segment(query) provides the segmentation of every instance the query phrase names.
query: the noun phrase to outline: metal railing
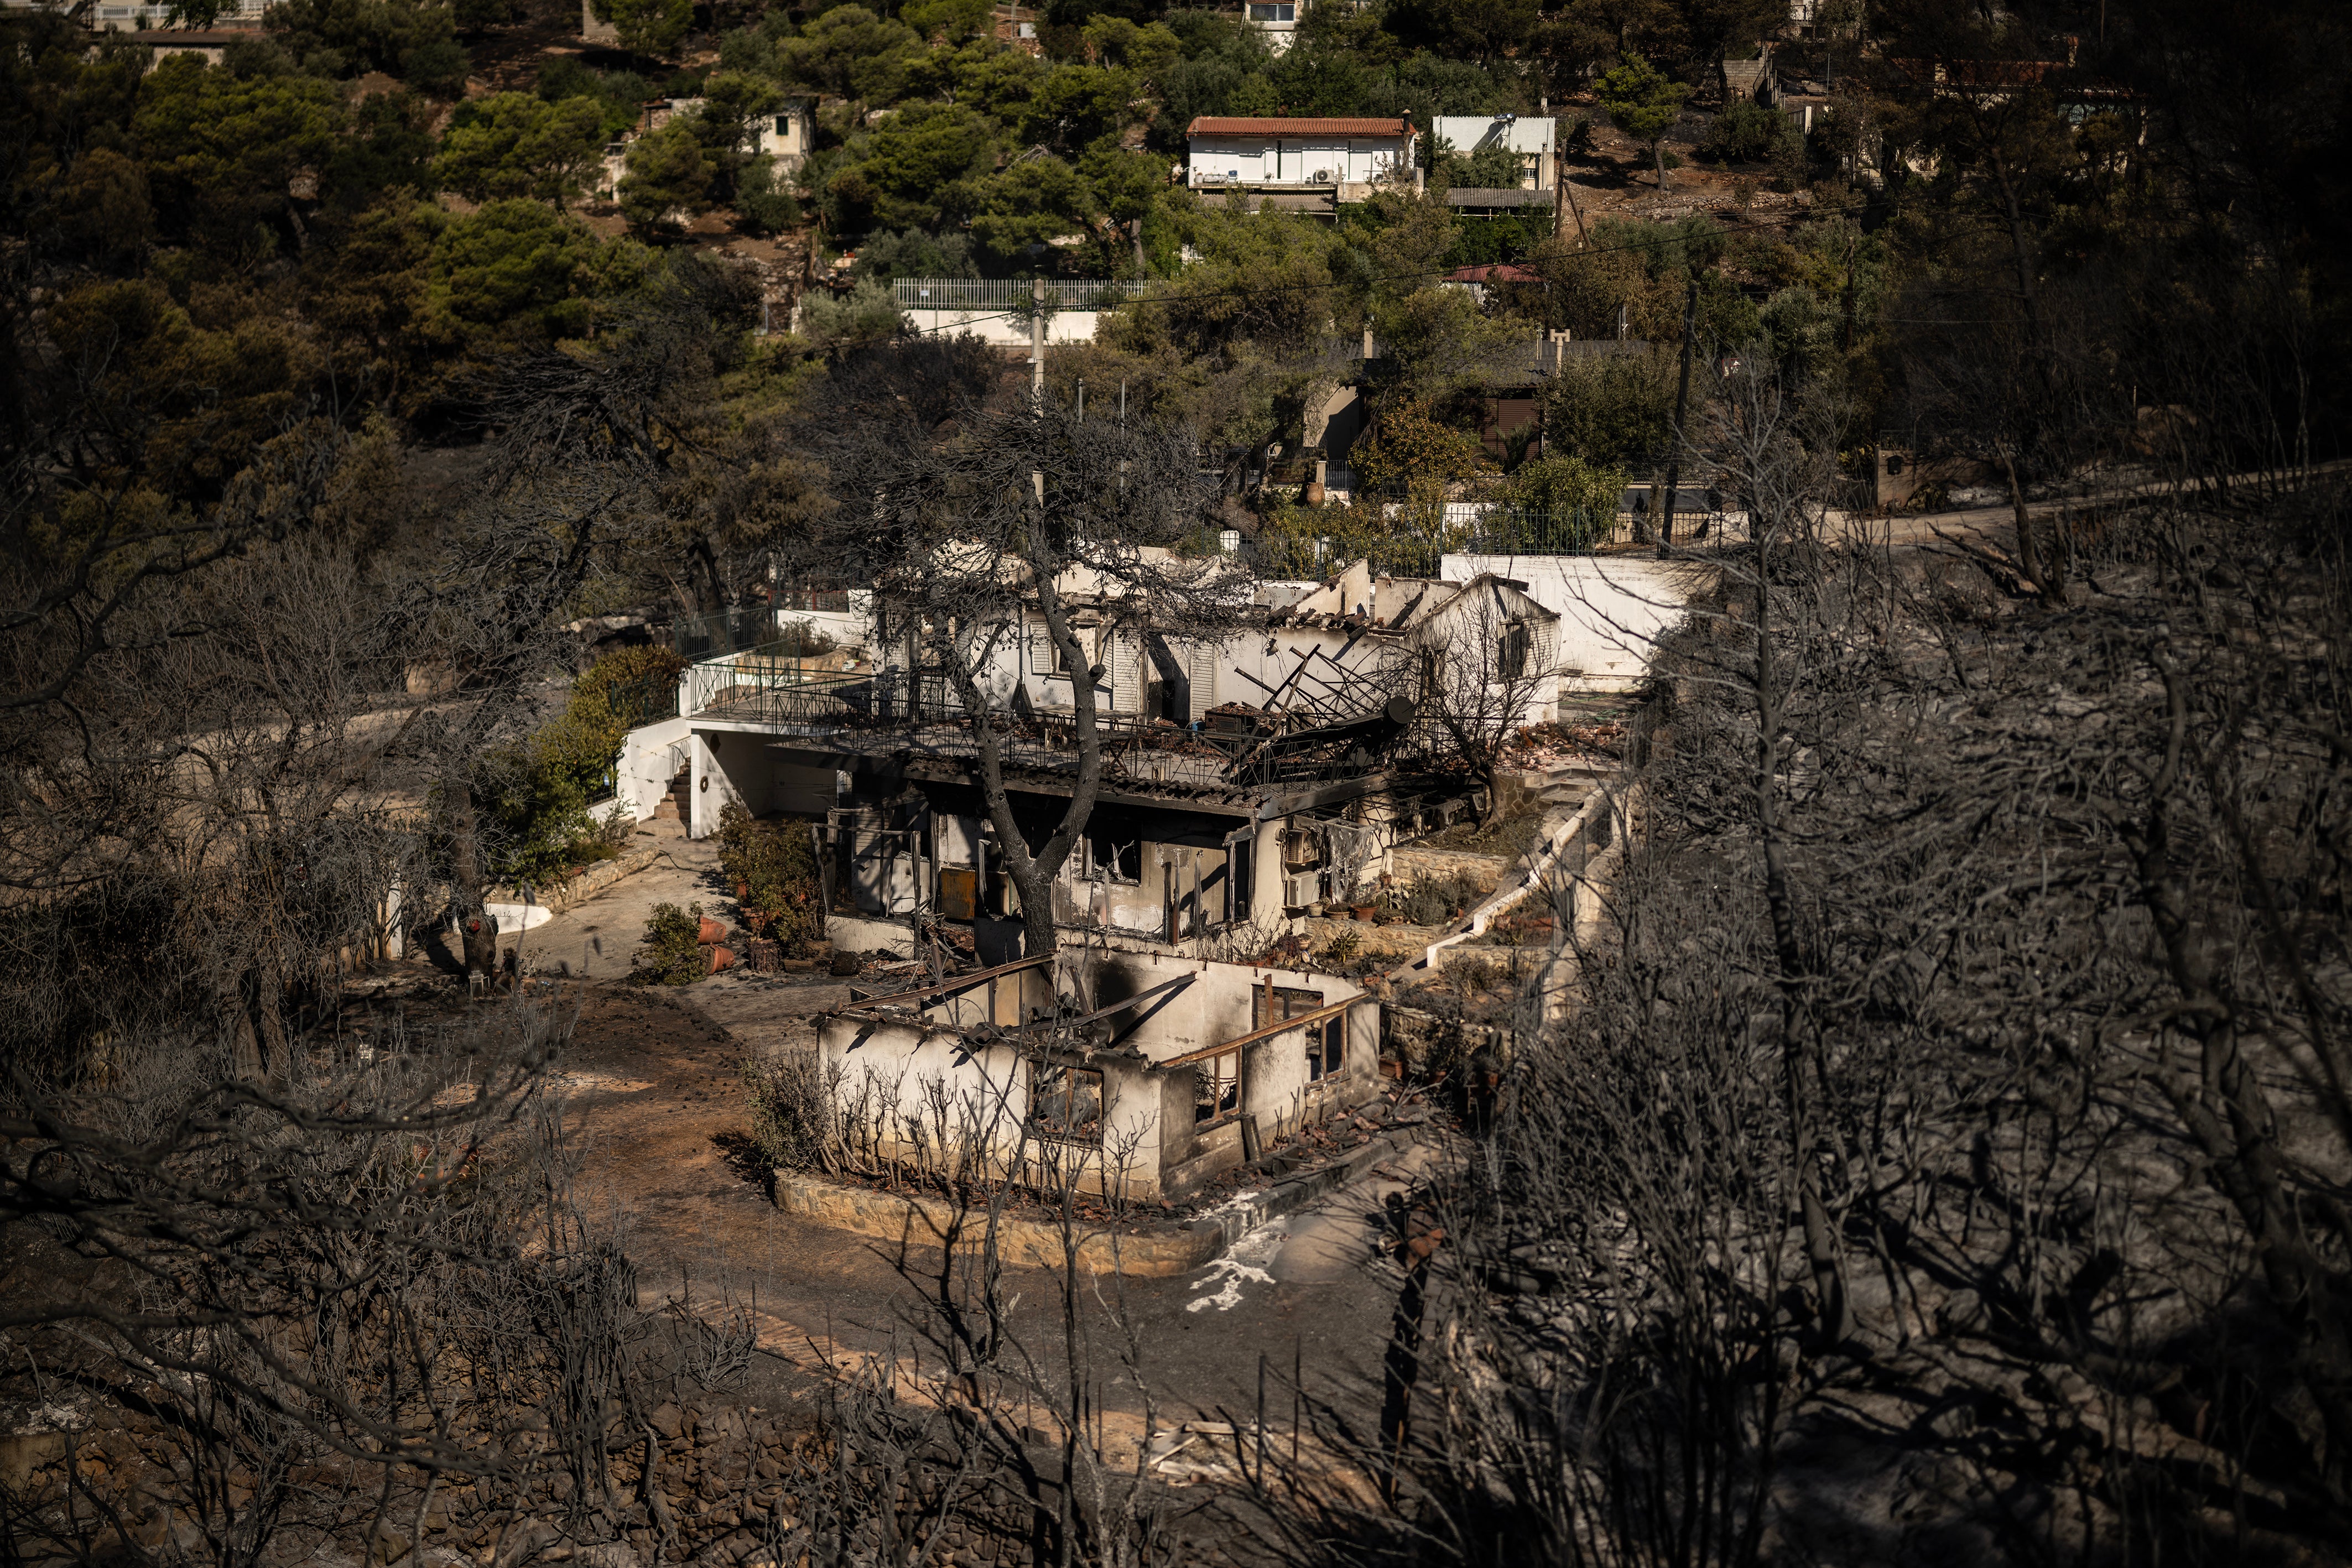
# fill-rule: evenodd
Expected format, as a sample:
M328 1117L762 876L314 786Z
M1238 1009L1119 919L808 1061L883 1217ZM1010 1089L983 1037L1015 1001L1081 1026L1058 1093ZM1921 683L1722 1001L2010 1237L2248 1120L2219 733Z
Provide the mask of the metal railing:
M1497 506L1471 519L1448 544L1448 553L1538 556L1590 554L1605 546L1632 541L1632 519L1614 513L1576 508L1544 509Z
M726 654L789 645L793 634L793 621L810 612L846 612L852 608L846 590L780 590L775 602L699 615L679 617L673 625L673 645L678 653L691 663Z
M625 683L617 683L608 689L606 699L610 710L631 728L678 716L678 679L674 675L653 675Z
M979 752L981 739L951 685L941 674L925 672L911 679L903 669L848 673L808 668L796 655L778 650L751 650L700 662L688 673L688 711L694 718L754 725L778 733L825 739L846 749L882 748L902 753L968 759ZM1135 784L1197 788L1274 783L1322 776L1328 768L1315 729L1329 716L1270 715L1192 727L1129 712L1108 711L1096 718L1106 776ZM1078 765L1077 725L1074 713L1046 712L1018 716L998 712L988 716L1004 766L1013 770L1067 771Z
M1027 311L1033 305L1033 285L1030 279L978 279L903 277L893 280L894 299L901 309ZM1160 279L1055 279L1046 281L1046 306L1049 310L1091 310L1150 296L1166 288Z

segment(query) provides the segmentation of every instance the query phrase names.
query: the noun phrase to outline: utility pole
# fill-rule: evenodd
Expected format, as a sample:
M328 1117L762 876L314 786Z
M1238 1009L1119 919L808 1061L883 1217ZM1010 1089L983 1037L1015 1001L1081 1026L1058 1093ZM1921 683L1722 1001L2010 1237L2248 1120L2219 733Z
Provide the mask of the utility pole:
M1674 538L1673 509L1676 500L1694 343L1698 286L1695 276L1689 282L1686 296L1678 390L1673 432L1673 445L1666 472L1664 508L1658 536L1657 554L1664 559L1668 553ZM1654 485L1653 512L1658 510Z
M1853 342L1856 306L1854 267L1856 235L1850 228L1846 264L1846 273L1843 303L1843 319L1841 336L1841 350L1851 351Z
M1032 279L1031 359L1033 407L1042 409L1043 394L1045 281L1041 276Z

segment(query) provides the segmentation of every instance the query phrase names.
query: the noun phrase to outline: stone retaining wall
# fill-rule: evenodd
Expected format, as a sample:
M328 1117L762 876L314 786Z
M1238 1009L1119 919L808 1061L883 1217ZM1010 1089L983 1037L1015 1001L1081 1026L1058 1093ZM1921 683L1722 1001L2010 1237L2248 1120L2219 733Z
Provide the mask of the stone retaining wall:
M554 886L534 888L534 903L554 914L561 914L575 904L599 894L622 880L653 864L663 852L656 847L643 847L626 851L614 859L593 862L585 867L581 875L568 878ZM488 890L483 898L486 903L521 904L525 901L520 888L500 887Z
M1425 877L1440 878L1466 873L1475 880L1481 894L1491 894L1509 873L1513 862L1508 856L1421 848L1399 848L1391 852L1392 873L1399 883L1407 884Z
M1081 1225L1076 1266L1090 1273L1121 1272L1131 1277L1167 1277L1200 1269L1253 1228L1302 1209L1410 1145L1414 1130L1401 1129L1378 1135L1326 1166L1284 1176L1185 1221L1151 1220L1118 1232L1116 1239L1102 1227ZM831 1228L929 1248L941 1248L952 1232L961 1249L982 1246L987 1231L985 1211L972 1208L960 1216L954 1204L920 1195L885 1193L778 1168L774 1177L776 1207ZM996 1243L1002 1260L1018 1266L1059 1268L1066 1256L1064 1237L1057 1224L1003 1216L996 1224Z

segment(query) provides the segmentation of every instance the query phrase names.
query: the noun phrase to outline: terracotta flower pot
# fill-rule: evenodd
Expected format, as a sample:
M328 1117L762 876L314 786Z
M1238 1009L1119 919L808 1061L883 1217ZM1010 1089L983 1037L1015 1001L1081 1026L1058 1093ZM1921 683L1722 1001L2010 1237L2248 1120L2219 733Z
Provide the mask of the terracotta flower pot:
M735 954L726 946L714 946L711 949L709 973L714 975L733 966L736 961Z
M740 901L747 897L750 890L748 882L740 880L734 884L734 896Z
M698 929L698 945L711 946L722 941L726 934L725 926L717 920L707 915L700 918Z
M1354 907L1353 913L1356 919L1364 922L1370 922L1376 917L1377 906L1372 904L1364 904Z

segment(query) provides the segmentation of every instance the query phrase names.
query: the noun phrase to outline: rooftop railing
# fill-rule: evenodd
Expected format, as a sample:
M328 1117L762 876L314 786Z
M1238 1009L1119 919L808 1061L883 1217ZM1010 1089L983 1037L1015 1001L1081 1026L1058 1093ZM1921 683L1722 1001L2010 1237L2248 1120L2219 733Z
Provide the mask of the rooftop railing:
M932 672L910 679L904 669L835 671L811 668L793 653L772 647L723 655L698 663L688 674L688 716L822 740L846 750L879 750L962 760L977 756L980 737L949 680ZM1196 727L1129 712L1104 711L1097 716L1106 776L1133 785L1192 789L1244 787L1321 777L1331 761L1318 742L1321 716L1216 716ZM1079 755L1076 716L1066 709L989 716L1006 768L1051 773L1075 769Z
M892 282L894 299L901 309L940 309L957 311L1027 311L1034 302L1031 279L979 279L901 277ZM1166 286L1158 279L1053 279L1046 282L1045 305L1051 311L1098 309L1163 291Z

